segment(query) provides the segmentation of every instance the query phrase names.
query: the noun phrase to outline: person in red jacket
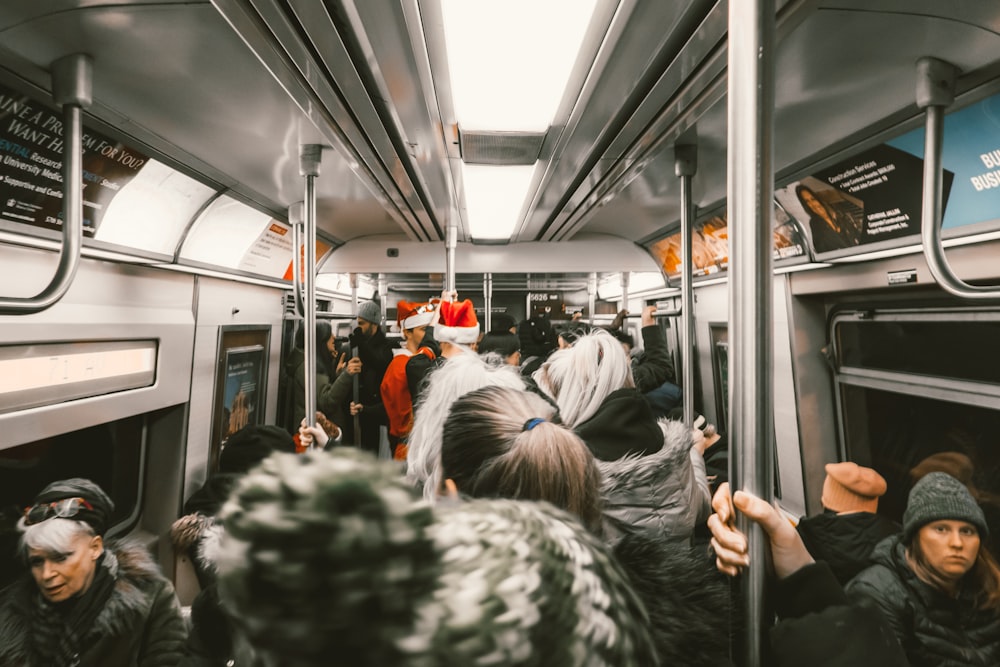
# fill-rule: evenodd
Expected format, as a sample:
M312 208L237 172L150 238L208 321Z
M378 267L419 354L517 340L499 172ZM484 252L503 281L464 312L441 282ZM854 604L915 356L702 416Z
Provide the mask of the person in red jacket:
M432 360L438 355L430 348L422 345L428 326L432 324L437 310L433 303L399 301L397 305L397 320L402 331L405 347L397 353L387 368L380 387L383 403L388 417L390 442L394 452L394 458L405 458L405 442L413 424L413 403L407 379L406 366L411 357L415 355L425 355Z

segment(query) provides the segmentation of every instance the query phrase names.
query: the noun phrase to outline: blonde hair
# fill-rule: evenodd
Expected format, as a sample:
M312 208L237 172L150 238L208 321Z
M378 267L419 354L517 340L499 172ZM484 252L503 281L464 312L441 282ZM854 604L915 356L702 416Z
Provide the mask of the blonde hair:
M622 388L635 386L628 357L622 346L614 337L604 330L596 330L581 337L570 347L553 353L532 377L539 389L556 402L563 422L572 429L591 418L611 393Z
M452 405L457 399L465 394L485 386L501 386L519 390L524 388L524 383L515 367L490 365L474 354L463 354L446 360L443 364L428 375L427 385L418 404L414 406L415 416L408 443L407 462L407 478L412 483L423 486L423 496L429 500L434 501L441 483L441 446L443 426Z
M492 385L469 393L455 402L444 424L441 457L443 475L453 481L460 492L475 497L546 501L577 516L593 534L601 535L601 518L600 473L594 458L582 440L569 429L553 422L556 409L539 395Z

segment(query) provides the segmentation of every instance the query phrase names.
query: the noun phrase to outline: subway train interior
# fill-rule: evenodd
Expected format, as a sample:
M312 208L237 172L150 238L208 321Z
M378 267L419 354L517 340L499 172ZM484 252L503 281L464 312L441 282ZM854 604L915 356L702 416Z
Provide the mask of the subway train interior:
M637 333L641 308L655 303L689 407L728 434L731 449L752 451L782 509L792 518L819 512L825 463L847 459L876 468L889 482L880 512L900 519L913 466L932 454L957 451L970 462L970 479L985 493L1000 493L1000 5L971 0L777 0L736 4L706 0L595 0L479 2L448 0L49 0L0 3L0 477L6 550L20 509L50 480L86 476L107 487L117 505L114 532L146 539L168 574L179 570L167 533L186 498L206 480L232 424L239 392L244 423L291 425L283 363L310 308L343 336L352 329L356 300L379 300L392 335L398 299L427 300L451 286L475 304L484 330L496 313L607 323L623 308Z

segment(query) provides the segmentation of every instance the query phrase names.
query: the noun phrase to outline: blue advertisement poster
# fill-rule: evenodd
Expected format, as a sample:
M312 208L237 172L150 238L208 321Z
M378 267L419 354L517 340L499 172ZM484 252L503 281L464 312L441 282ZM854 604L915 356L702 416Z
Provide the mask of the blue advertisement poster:
M246 426L259 424L262 416L260 404L264 367L264 349L261 345L226 350L222 419L221 430L223 442L230 436Z
M944 169L954 174L951 195L944 213L942 228L947 229L987 221L1000 219L1000 94L947 115L944 119L944 136L942 160ZM924 129L920 128L887 143L888 145L922 159L924 152Z

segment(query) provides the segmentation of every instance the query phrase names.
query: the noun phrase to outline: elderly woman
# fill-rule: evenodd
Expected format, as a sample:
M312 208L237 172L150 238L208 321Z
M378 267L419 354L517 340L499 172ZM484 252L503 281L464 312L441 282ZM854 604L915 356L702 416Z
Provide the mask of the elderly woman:
M847 586L847 593L859 603L877 607L889 621L911 664L925 666L1000 664L1000 571L994 558L980 543L989 534L984 515L963 483L943 472L933 472L920 479L911 490L903 519L903 532L879 543L872 556L873 565L859 573Z
M102 489L90 480L75 478L51 483L35 499L20 521L22 551L31 572L0 593L0 665L37 666L176 665L181 656L185 635L185 627L174 589L141 545L103 541L115 505Z

